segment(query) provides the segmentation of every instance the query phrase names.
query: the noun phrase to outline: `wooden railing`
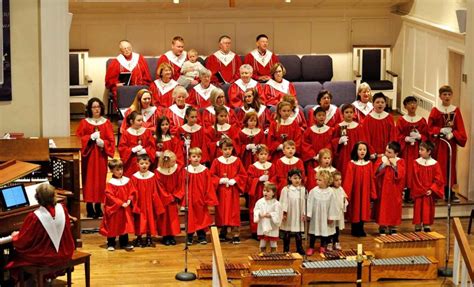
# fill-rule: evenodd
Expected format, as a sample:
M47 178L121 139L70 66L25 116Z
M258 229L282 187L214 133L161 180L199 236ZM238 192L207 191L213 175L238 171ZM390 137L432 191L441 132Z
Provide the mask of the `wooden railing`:
M453 229L455 237L454 248L453 278L453 282L457 287L457 285L464 286L474 286L474 257L470 247L469 242L460 222L459 218L453 218Z

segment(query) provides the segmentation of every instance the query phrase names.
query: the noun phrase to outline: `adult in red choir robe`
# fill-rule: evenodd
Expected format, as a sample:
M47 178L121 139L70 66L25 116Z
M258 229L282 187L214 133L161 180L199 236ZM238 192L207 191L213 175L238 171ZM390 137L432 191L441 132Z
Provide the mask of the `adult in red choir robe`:
M260 128L256 127L251 129L246 127L239 131L239 139L240 149L239 147L240 152L239 156L245 169L246 169L255 162L256 157L255 154L257 145L266 143L264 131Z
M221 156L213 160L210 171L212 175L212 181L217 188L216 192L219 203L216 207L215 224L219 227L225 226L240 227L240 194L246 192L247 173L238 157L233 156L227 157ZM219 184L220 178L228 178L230 182L233 180L233 185L231 182L224 184Z
M149 129L153 132L155 131L155 125L158 118L161 117L163 112L161 107L154 106L152 102L152 95L150 91L146 89L141 89L143 90L138 91L132 104L126 111L124 115L124 119L126 119L134 110L143 116L143 122L142 126ZM129 128L127 121L123 120L120 129L120 133L124 133L125 129Z
M164 205L161 199L161 195L163 192L162 187L159 182L156 175L150 171L143 173L137 171L131 176L131 181L136 191L133 195L133 205L135 233L138 237L144 234L151 236L157 235L157 227L159 215L165 212Z
M171 50L167 51L165 54L161 55L158 61L157 66L158 68L163 63L169 63L173 68L173 79L177 81L181 73L181 68L185 61L188 59L186 50L184 52L184 38L177 36L173 38L171 46Z
M278 190L277 198L279 198L281 191L284 187L288 185L288 172L292 169L299 169L302 173L302 181L304 184L305 178L305 173L304 164L302 160L294 156L291 157L283 156L275 162L276 178L276 182Z
M156 150L155 149L156 146L154 138L150 130L142 127L138 129L134 129L133 127L130 127L122 134L118 148L119 153L120 157L124 164L124 176L130 177L138 170L137 159L137 155L145 153L150 157L150 161L153 162L155 159ZM141 146L141 149L137 149L137 146Z
M362 83L358 88L358 92L356 102L355 100L352 104L355 108L354 117L354 121L361 123L363 123L364 120L368 114L372 111L374 106L373 105L370 101L371 99L371 91L370 86L366 83Z
M136 192L128 177L123 177L119 178L112 178L108 181L105 192L104 216L100 226L99 233L104 236L110 238L115 238L115 237L130 233L134 233L134 224L132 211L130 206L124 208L122 205L133 198L132 194Z
M434 223L435 207L435 199L442 199L444 195L444 187L445 181L439 163L431 157L427 159L420 157L414 161L414 165L413 169L414 175L412 192L411 193L414 203L413 219L412 222L416 225L430 225ZM431 191L431 195L426 195L429 190Z
M243 123L246 114L252 112L256 112L258 116L258 126L264 130L267 134L271 122L274 120L271 111L261 102L258 89L253 88L246 91L244 97L244 102L242 107L237 110L236 115L237 119L239 123Z
M313 169L318 165L318 161L315 159L318 155L320 150L324 148L332 149L332 136L334 132L332 128L326 125L323 125L319 127L317 125L313 125L305 131L303 136L302 149L302 160L305 162L307 171Z
M308 125L312 125L314 122L314 111L319 107L326 111L326 116L324 124L325 124L331 127L335 126L343 120L341 112L338 107L332 104L332 95L328 90L323 90L318 93L317 100L318 105L312 108L308 114Z
M297 153L301 152L302 138L302 132L295 118L289 118L285 120L281 118L280 122L276 121L272 122L269 129L268 138L268 142L270 149L272 152L272 161L278 160L283 154L281 149L279 149L284 142L288 140L293 140L296 145L296 149Z
M211 81L216 84L232 83L239 78L239 68L242 64L240 56L231 51L231 38L227 36L222 36L219 40L219 50L207 57L206 62L206 68L212 72L212 77Z
M159 167L154 171L162 187L162 191L160 195L161 200L165 208L165 212L159 215L157 219L158 225L157 224L158 231L158 235L171 238L181 232L179 218L178 214L179 210L178 203L182 201L184 196L184 170L176 162L171 168Z
M246 55L244 60L244 64L249 64L253 69L253 78L258 81L263 82L267 81L271 78L270 71L274 64L278 63L279 61L278 57L269 50L268 49L268 37L265 35L258 35L256 41L257 48Z
M276 106L283 96L288 94L296 97L296 91L293 84L287 80L283 78L286 72L283 66L279 62L272 67L271 74L272 78L265 84L264 89L264 95L263 100L266 106Z
M157 78L150 86L150 90L152 94L153 98L153 104L160 107L167 108L171 106L173 102L173 91L176 86L178 86L178 82L173 79L173 69L171 65L167 63L162 63L157 70Z
M392 116L388 113L384 111L380 113L373 111L365 118L363 126L366 130L367 140L372 152L372 151L378 154L384 154L387 144L391 141L398 141L397 130Z
M191 106L185 102L188 94L185 88L181 86L177 86L173 92L173 96L174 100L173 104L165 110L164 115L169 119L170 123L170 129L172 134L175 135L180 126L184 124L186 109Z
M200 148L202 153L201 158L201 163L205 163L210 161L209 156L208 145L208 141L205 129L201 125L197 124L190 125L188 122L179 128L177 133L184 136L184 138L189 138L190 142L190 148L196 147ZM184 143L183 139L181 145L183 145ZM186 155L183 156L186 158Z
M210 83L210 71L204 71L200 73L200 84L196 85L189 91L189 95L185 102L193 106L197 109L202 109L208 107L212 105L210 99L211 92L217 87Z
M249 89L256 89L256 93L263 98L264 92L263 86L253 79L252 78L253 69L249 64L245 64L240 67L240 78L230 85L227 92L230 104L231 107L238 108L243 106L247 100L245 97L246 93Z
M254 212L254 208L257 201L263 197L263 193L264 183L268 181L271 182L276 182L276 172L275 167L272 163L267 161L262 163L258 161L248 166L248 174L247 191L249 195L249 216L253 216ZM256 234L257 230L258 224L250 220L250 229L252 234Z
M401 157L405 160L406 167L405 186L411 190L413 189L414 171L414 161L418 158L419 152L419 143L428 140L428 126L426 121L423 117L416 115L412 117L407 114L398 118L397 124L398 138L401 148Z
M373 165L371 161L359 160L356 161L350 160L346 166L347 170L343 179L343 188L346 193L349 204L347 210L347 219L352 223L366 222L371 220L371 208L370 201L377 199L376 185L373 174L374 174Z
M89 101L87 107L87 111L89 118L82 119L76 131L76 135L80 137L82 146L81 150L82 166L83 200L88 203L102 203L104 200L104 195L107 172L108 157L113 157L115 150L115 140L113 132L113 128L111 122L102 116L103 114L102 108L103 104L100 100L94 98Z
M222 155L222 152L218 145L218 144L222 139L227 138L231 139L234 146L233 153L235 155L239 155L240 149L239 134L240 130L237 126L228 124L229 123L225 123L221 125L217 124L207 127L206 132L206 140L208 144L209 157L209 161L211 162Z
M131 73L129 85L144 85L149 86L151 82L151 78L147 63L142 55L133 52L131 44L127 41L121 41L119 46L121 54L110 62L107 68L105 79L105 86L112 92L114 99L114 108L117 108L117 86L122 86L125 85L118 80L121 73Z
M383 156L377 160L374 166L376 179L377 195L377 200L374 205L375 211L375 222L381 226L397 226L401 224L402 208L402 194L404 186L405 168L405 164L403 159L397 157L389 160L386 156ZM396 166L391 162L392 160L396 162Z

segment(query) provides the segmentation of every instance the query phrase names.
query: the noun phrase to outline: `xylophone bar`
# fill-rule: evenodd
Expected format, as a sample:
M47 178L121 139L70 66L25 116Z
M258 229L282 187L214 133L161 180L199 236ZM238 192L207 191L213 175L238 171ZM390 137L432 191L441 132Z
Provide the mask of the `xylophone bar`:
M355 268L357 267L357 263L356 261L352 261L341 259L337 260L319 261L304 262L303 265L304 268L313 269L323 269L342 268Z
M257 277L275 277L292 276L296 276L297 274L294 269L290 268L285 268L283 269L261 270L251 272L252 276Z
M381 259L375 259L371 260L372 265L377 266L384 266L405 265L422 265L431 264L431 262L427 257L423 256L412 256L408 257L389 258Z

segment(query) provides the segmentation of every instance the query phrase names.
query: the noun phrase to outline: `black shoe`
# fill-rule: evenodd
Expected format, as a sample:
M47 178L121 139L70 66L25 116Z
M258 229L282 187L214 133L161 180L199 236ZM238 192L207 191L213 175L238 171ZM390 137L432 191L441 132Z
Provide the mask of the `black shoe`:
M163 239L163 243L166 247L167 246L171 245L170 240L171 239L167 236L164 236Z
M219 234L219 238L220 242L226 242L227 240L227 239L225 234Z
M174 237L175 236L170 236L169 241L170 245L176 245L176 241Z
M255 240L259 241L257 233L252 233L251 238Z
M206 237L204 236L205 237L198 236L198 242L203 245L206 245L208 243Z
M424 227L423 231L426 232L431 232L431 228L429 227Z
M154 245L152 238L148 236L146 238L146 247L155 247L155 243Z
M193 236L191 235L189 236L188 237L187 242L188 246L193 244Z
M451 197L451 202L456 203L460 203L460 201L459 197L458 197L453 193Z
M395 229L391 229L390 231L390 235L394 235L397 234L397 230Z
M93 203L88 203L90 202L86 203L86 207L87 215L85 215L89 218L95 218L96 216L93 206Z
M128 244L124 246L120 246L120 248L126 250L126 251L130 251L134 249L134 246L130 244Z
M94 218L96 219L102 217L103 217L103 213L101 209L101 204L99 203L95 203L94 206L95 212L95 216Z
M133 245L137 247L145 247L145 245L141 237L138 237L133 241Z
M236 244L236 245L241 243L240 238L237 236L236 236L232 238L232 244Z
M419 228L415 228L415 232L421 232L422 228L421 227Z

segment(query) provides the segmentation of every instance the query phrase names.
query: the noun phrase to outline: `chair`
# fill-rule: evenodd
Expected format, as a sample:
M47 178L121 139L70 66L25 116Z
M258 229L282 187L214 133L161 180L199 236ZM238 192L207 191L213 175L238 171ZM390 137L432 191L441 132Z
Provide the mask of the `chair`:
M308 105L315 105L316 103L316 99L318 94L322 88L322 85L318 82L294 82L298 103L300 106L304 107Z
M137 86L123 86L117 87L117 105L119 112L118 126L117 139L117 146L119 143L121 135L120 128L124 119L124 116L126 111L130 106L135 98L138 91L145 88L148 89L148 87L144 85L141 85Z
M301 63L302 75L303 81L317 81L321 83L321 84L327 81L331 81L333 74L333 69L332 58L327 55L306 55L301 58Z
M278 55L279 60L281 64L285 67L286 71L286 75L283 77L290 82L301 81L301 59L296 55Z
M81 116L84 114L85 106L89 99L89 87L92 82L92 80L87 74L86 64L88 55L88 51L74 51L69 53L69 64L70 100L70 108L71 114L80 114Z
M398 75L391 71L391 47L389 46L371 47L353 46L353 65L356 82L356 87L358 88L361 82L367 82L370 86L373 94L380 92L384 93L389 99L388 106L395 110L398 110L397 93Z
M348 103L352 103L356 98L356 85L351 81L332 81L330 82L325 82L323 85L323 89L328 90L333 95L332 104L333 104L339 107L343 104Z

